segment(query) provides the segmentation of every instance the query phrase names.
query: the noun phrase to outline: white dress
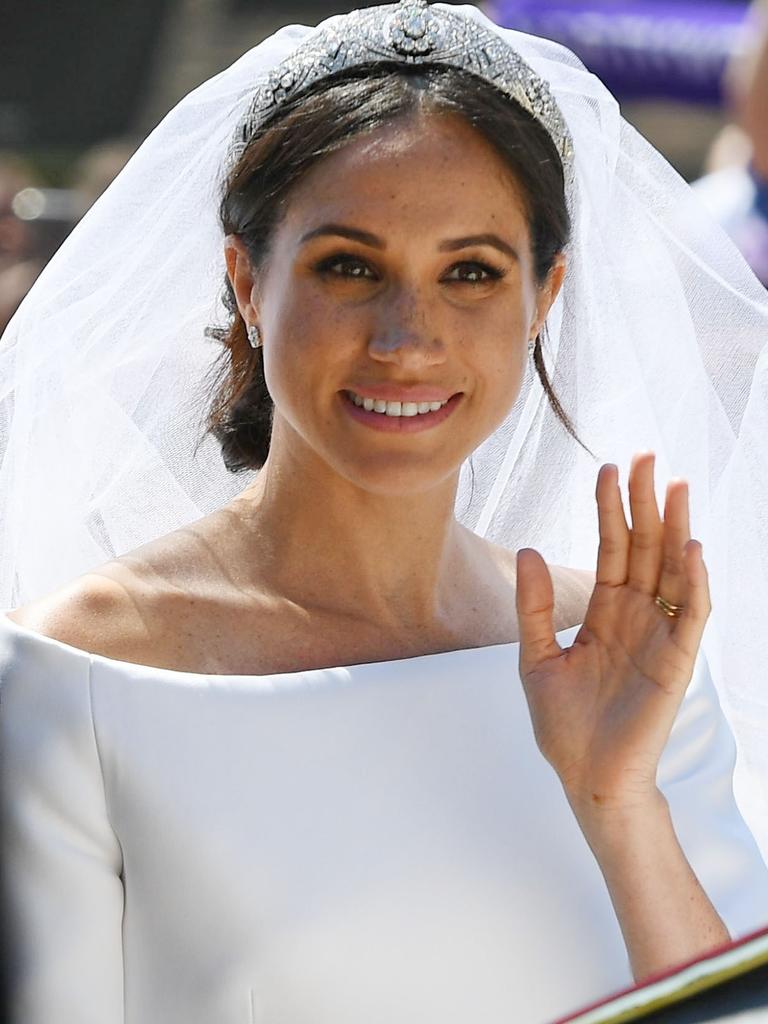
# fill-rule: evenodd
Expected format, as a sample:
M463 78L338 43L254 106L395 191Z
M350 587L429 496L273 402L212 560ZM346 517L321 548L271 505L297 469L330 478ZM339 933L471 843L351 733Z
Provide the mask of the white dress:
M627 955L603 879L554 775L535 745L518 669L518 643L348 667L266 675L206 675L140 666L87 653L19 626L0 613L5 868L14 1024L531 1024L542 1024L632 982ZM702 652L658 774L683 848L705 889L735 937L768 923L768 871L734 803L731 782L734 748ZM558 633L561 645L571 645L579 626Z

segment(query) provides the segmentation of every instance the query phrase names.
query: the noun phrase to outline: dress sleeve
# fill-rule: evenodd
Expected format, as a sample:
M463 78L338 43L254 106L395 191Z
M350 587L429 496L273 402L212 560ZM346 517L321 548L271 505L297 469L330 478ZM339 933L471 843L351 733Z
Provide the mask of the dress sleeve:
M736 804L732 787L737 748L730 727L723 713L704 652L700 648L692 678L659 764L657 784L667 799L678 839L694 872L734 939L768 925L768 870L757 845Z
M5 1019L11 1024L51 1024L56 1021L84 1024L124 1024L122 936L123 893L121 847L109 823L90 697L90 657L63 648L47 638L17 635L0 625L0 708L3 920L9 1007Z

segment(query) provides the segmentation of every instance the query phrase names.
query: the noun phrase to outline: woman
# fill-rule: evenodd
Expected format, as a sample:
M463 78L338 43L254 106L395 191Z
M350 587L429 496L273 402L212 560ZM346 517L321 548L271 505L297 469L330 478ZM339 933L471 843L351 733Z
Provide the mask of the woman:
M271 78L226 112L240 136L225 178L220 213L230 321L211 332L225 347L208 423L229 472L260 469L248 485L207 513L12 607L1 623L9 924L17 949L11 977L18 1020L171 1021L548 1020L630 981L702 953L768 920L768 872L732 797L733 742L700 646L712 605L701 545L691 539L686 481L670 484L661 516L655 500L653 451L634 457L629 478L631 529L623 510L616 464L602 464L594 493L599 531L596 572L551 566L533 549L490 543L482 512L472 532L453 509L467 457L486 505L512 448L507 434L531 350L563 436L574 432L545 374L545 322L566 339L565 321L614 305L610 293L591 303L591 240L599 208L573 170L580 134L552 101L545 84L474 8L427 12L418 4L356 12L309 39ZM39 286L81 324L75 359L89 402L73 402L58 358L55 376L73 422L106 401L110 409L87 457L88 535L116 538L114 494L135 496L147 463L119 443L174 393L186 402L183 355L194 357L186 305L204 280L194 247L131 204L140 175L154 171L158 211L170 204L192 239L208 237L180 177L171 197L148 153L108 191L132 220L110 216L109 250L127 264L111 305L95 305L87 273L58 292L55 267ZM122 243L122 229L189 266L179 272ZM559 457L539 419L530 428L542 475ZM271 66L294 50L299 33L289 29L265 45ZM165 488L129 514L147 520L179 494ZM156 433L163 460L190 473L192 458ZM192 403L168 402L179 443L200 397ZM541 499L526 514L547 524L581 509L550 509ZM87 230L70 240L71 268L95 242ZM347 47L340 69L326 63L341 30ZM515 493L505 492L497 525L515 517ZM102 331L120 340L107 376ZM140 262L148 289L125 287ZM167 309L181 314L171 336L163 333ZM119 377L125 403L119 413L111 389ZM385 28L401 60L380 47ZM109 265L93 262L96 279L111 278ZM111 474L92 454L112 452ZM139 294L152 319L134 315Z

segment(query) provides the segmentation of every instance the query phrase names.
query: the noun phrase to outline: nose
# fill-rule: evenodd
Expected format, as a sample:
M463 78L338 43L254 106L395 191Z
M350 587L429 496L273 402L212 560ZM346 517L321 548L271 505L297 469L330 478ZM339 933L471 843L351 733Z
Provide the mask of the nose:
M400 289L396 296L390 293L383 303L368 346L370 356L376 361L400 365L415 370L444 363L446 356L445 345L440 335L436 318L432 315L425 300L414 290Z

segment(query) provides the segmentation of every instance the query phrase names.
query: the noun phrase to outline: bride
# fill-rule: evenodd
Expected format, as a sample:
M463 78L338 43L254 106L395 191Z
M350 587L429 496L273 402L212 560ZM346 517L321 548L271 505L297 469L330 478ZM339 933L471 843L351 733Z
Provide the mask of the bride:
M95 259L89 228L69 240L12 325L17 347L67 306L81 346L72 363L50 359L68 381L79 375L82 402L101 407L108 379L144 433L125 449L113 415L66 453L72 487L107 560L80 560L81 570L35 591L0 616L6 877L14 1021L276 1021L547 1020L716 947L768 921L768 871L732 794L734 744L701 643L714 606L702 544L691 536L688 477L670 480L661 506L655 492L656 446L632 452L625 514L618 461L603 463L592 480L592 526L581 503L551 507L554 444L584 447L546 375L546 340L591 324L593 341L611 324L624 356L638 337L590 276L599 212L594 182L574 169L581 139L535 65L536 41L495 27L473 8L407 2L332 19L323 30L283 30L233 67L252 59L246 100L226 113L239 132L220 181L219 252L225 270L224 323L206 325L222 356L191 388L195 344L187 317L204 281L190 243L208 238L179 179L164 193L162 139L154 136L93 212L107 265L119 254L116 278L90 264L104 297L97 330L86 276L61 293L56 275ZM202 475L189 488L210 488L198 518L176 494L196 465L186 446L194 402L228 474L250 477L234 494ZM529 359L554 414L544 430L542 407L515 458L540 480L523 513L509 477L510 426L530 392ZM533 523L598 535L594 570L553 562L514 541ZM655 287L659 270L626 245L615 293ZM159 221L126 210L155 158ZM477 485L487 511L495 487L495 532L456 510ZM145 531L143 543L121 547L109 514L119 507ZM78 492L76 452L89 440L112 466L87 460L89 485ZM147 240L142 293L122 231ZM339 67L326 63L335 31L349 43ZM133 304L140 294L157 326L149 331ZM650 232L635 238L650 257L659 243ZM158 532L151 497L174 528ZM170 334L156 296L179 318ZM70 407L60 426L89 422ZM542 42L539 67L560 49ZM175 207L179 234L162 217ZM648 373L663 388L661 363ZM496 54L483 71L477 53ZM622 234L620 220L598 226Z

